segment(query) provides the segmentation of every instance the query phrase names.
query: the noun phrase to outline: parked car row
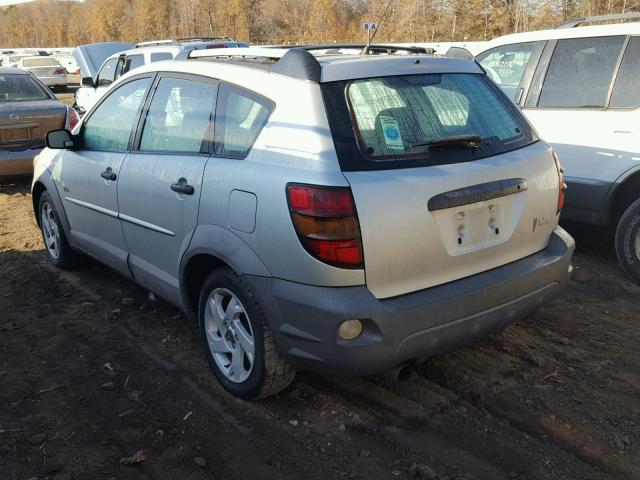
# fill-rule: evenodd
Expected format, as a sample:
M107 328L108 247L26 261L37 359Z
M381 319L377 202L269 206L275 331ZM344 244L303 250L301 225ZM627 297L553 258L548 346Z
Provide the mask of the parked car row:
M298 368L358 375L390 370L399 376L428 357L495 332L523 318L560 293L569 282L574 241L557 223L567 203L567 217L580 220L581 197L592 198L594 183L608 181L614 213L627 271L634 277L640 258L639 165L640 151L635 125L597 119L623 108L629 122L636 120L635 84L628 79L637 77L635 43L640 23L559 29L497 39L484 45L474 60L435 56L413 46L318 46L254 48L225 39L185 39L132 45L106 43L78 47L73 53L86 77L75 99L81 120L67 112L66 120L47 134L47 148L37 156L32 189L34 210L50 261L59 268L73 268L77 254L90 255L177 306L198 320L207 357L215 376L228 391L247 400L275 394L290 384ZM608 127L627 134L628 143L598 143ZM566 178L560 161L571 153ZM604 162L598 171L590 170L596 161ZM593 55L601 56L595 72Z

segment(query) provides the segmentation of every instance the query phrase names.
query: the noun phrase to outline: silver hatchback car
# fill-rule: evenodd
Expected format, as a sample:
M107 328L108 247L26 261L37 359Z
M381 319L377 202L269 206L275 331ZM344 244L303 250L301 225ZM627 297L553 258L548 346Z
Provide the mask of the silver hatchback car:
M183 59L144 66L122 77L72 132L61 130L48 133L48 148L38 157L32 189L34 208L50 260L62 269L72 266L75 251L90 255L198 318L209 363L223 387L241 398L254 399L279 392L292 381L296 368L359 375L391 370L403 376L411 364L500 330L525 317L560 292L569 280L574 240L556 224L564 199L562 169L550 147L540 140L515 106L473 61L371 47L367 54L350 54L350 50L307 48L283 49L248 48L189 52Z

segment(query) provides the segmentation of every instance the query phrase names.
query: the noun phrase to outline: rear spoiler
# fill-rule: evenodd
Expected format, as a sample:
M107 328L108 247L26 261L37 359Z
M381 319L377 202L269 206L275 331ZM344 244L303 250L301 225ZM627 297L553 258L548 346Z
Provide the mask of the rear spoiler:
M446 57L459 59L473 61L481 70L485 74L487 73L480 63L476 60L475 56L468 50L462 47L453 46L449 48L445 54Z

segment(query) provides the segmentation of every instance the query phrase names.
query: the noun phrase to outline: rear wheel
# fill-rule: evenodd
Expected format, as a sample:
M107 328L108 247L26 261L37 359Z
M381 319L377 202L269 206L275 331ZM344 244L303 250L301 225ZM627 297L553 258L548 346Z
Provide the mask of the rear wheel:
M69 269L73 264L75 255L68 243L59 217L50 196L46 190L41 195L39 203L39 222L45 246L45 252L52 264L61 269Z
M295 370L285 362L276 349L274 338L259 304L250 286L245 280L230 269L220 269L212 273L205 282L200 294L198 317L205 350L210 365L220 383L231 393L246 400L251 400L276 394L287 387L295 377Z
M615 240L616 252L620 263L629 276L637 283L640 284L640 198L628 207L622 216L617 226Z

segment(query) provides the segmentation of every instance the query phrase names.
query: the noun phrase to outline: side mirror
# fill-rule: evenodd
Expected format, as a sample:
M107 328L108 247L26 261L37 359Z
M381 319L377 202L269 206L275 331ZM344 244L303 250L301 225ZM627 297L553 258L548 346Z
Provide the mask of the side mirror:
M92 77L83 77L81 80L81 86L88 87L93 87L95 86L94 81Z
M65 129L55 130L49 131L46 135L46 144L48 148L55 149L69 149L73 148L75 144L72 135L69 131Z

